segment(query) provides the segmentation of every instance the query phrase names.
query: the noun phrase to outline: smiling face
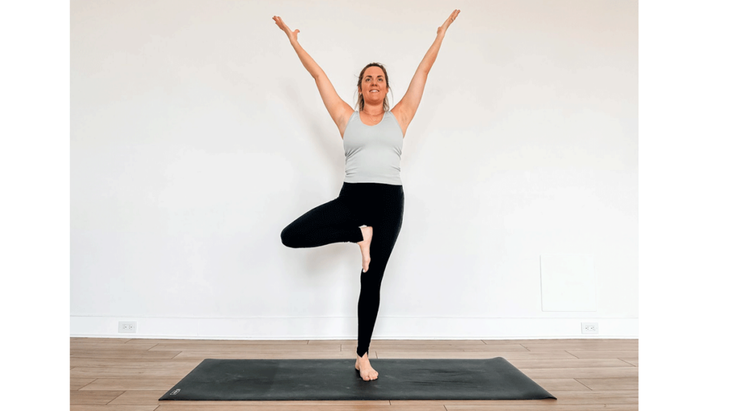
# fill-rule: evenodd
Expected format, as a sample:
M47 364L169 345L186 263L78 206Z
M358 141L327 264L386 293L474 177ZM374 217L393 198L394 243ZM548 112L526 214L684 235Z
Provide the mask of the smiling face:
M362 75L362 78L358 88L359 93L361 93L363 100L369 104L379 105L383 104L383 100L386 98L388 90L387 78L385 72L379 66L371 66L366 68Z

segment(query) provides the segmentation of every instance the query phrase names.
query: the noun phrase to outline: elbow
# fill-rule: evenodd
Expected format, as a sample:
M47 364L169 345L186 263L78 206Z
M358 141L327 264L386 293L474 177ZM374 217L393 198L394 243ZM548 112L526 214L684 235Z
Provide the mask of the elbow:
M323 70L319 69L320 70L314 70L310 73L316 82L319 82L321 79L326 78L326 75Z

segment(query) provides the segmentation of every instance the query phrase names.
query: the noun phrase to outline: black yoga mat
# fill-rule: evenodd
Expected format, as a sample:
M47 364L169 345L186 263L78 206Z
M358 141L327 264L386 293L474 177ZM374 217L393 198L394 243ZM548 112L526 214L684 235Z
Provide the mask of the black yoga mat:
M371 359L371 363L379 374L377 379L370 381L362 380L351 359L206 359L158 400L246 400L303 400L310 401L333 400L523 400L556 398L537 384L502 357L488 359Z

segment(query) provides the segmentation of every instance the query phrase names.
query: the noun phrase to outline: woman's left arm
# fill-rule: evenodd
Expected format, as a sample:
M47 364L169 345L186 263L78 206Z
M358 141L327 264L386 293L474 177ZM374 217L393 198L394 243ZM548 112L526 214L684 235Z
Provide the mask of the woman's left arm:
M448 28L454 21L460 12L458 9L453 11L442 26L438 27L437 32L437 38L427 52L425 56L419 65L413 78L402 100L391 110L398 119L404 130L406 129L413 118L421 100L428 74L434 63L446 32Z

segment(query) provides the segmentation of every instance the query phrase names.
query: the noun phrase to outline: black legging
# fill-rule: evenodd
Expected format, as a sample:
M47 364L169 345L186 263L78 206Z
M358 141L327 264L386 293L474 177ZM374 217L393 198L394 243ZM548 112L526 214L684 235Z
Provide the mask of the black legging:
M380 303L380 289L385 269L401 228L404 208L404 194L402 186L376 183L344 183L338 197L307 212L283 229L281 236L282 242L286 247L298 248L315 247L338 242L359 242L363 240L360 225L373 226L373 234L370 250L371 261L367 273L361 270L360 277L361 289L358 304L358 342L357 353L360 357L368 351Z

